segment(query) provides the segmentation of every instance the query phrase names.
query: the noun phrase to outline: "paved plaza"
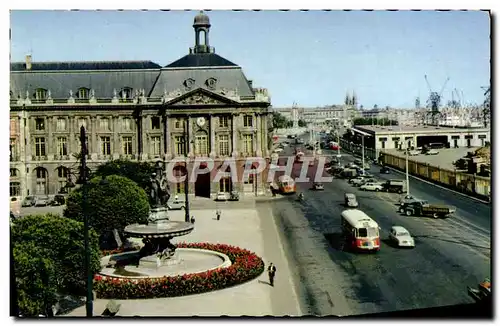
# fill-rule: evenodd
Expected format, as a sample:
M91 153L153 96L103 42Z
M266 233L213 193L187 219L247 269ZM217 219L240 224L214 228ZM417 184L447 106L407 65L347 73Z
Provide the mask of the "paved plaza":
M216 220L214 203L207 199L195 198L193 202L193 207L201 207L205 205L211 207L204 209L193 209L190 213L196 218L196 225L193 232L181 238L177 238L173 241L222 243L242 247L255 252L262 257L266 265L272 261L277 267L277 275L274 288L268 285L266 272L256 279L244 284L218 291L182 297L134 300L115 300L122 305L117 316L259 316L272 315L276 316L291 315L300 315L300 310L291 277L270 208L266 202L257 203L252 199L245 199L239 203L242 209L234 208L238 203L227 204L227 208L221 208L222 212L221 220ZM99 315L103 312L109 300L95 299L94 304L94 314ZM170 219L174 221L184 221L184 211L170 211ZM66 316L85 316L85 307L81 306L71 312ZM224 207L225 202L216 206Z

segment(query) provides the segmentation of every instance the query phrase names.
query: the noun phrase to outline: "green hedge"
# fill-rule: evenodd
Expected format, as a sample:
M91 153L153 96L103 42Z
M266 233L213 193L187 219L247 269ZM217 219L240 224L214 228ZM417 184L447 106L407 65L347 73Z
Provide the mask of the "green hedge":
M264 270L264 264L261 258L254 253L242 248L221 244L195 243L181 243L176 246L179 248L195 248L216 251L227 255L233 264L228 267L204 272L170 277L139 279L116 278L112 277L97 275L94 279L94 289L98 298L113 299L139 299L182 296L207 292L222 289L249 281L261 275Z

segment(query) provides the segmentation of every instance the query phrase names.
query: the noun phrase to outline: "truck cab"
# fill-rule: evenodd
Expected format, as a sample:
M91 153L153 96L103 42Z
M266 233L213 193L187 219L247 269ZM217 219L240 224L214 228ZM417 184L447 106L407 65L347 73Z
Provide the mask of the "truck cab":
M417 202L407 203L400 207L399 211L407 216L430 216L434 218L443 218L448 216L457 210L453 207L444 205L430 204L424 201Z

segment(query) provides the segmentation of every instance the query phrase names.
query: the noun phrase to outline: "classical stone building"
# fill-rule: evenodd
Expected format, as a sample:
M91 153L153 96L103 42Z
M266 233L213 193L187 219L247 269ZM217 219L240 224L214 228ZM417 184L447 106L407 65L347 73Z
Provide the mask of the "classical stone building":
M209 44L210 21L207 15L201 13L194 18L195 46L189 49L189 54L164 67L152 62L33 62L28 55L25 62L11 64L10 82L11 149L10 158L11 196L20 196L57 193L66 183L68 175L75 181L72 171L77 172L78 163L74 155L80 152L79 132L82 125L86 127L89 150L88 163L91 169L109 160L121 158L133 160L170 162L182 158L211 157L220 163L230 156L236 159L238 176L241 176L246 157L260 156L268 157L272 138L270 134L270 98L266 89L253 87L252 82L245 77L241 67L216 54ZM266 171L257 176L250 176L247 181L233 179L229 173L217 182L207 173L190 187L190 191L202 196L221 191L235 190L246 193L258 193L265 188ZM186 174L186 162L174 168L174 176ZM171 183L173 192L183 192L184 183ZM191 171L193 163L187 163L187 171Z

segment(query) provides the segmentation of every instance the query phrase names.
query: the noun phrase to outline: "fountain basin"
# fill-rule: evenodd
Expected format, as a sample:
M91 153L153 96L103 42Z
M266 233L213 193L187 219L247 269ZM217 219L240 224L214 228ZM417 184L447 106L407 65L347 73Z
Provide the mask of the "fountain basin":
M148 278L161 278L167 276L178 276L186 274L194 274L231 266L232 263L227 255L216 251L192 248L176 248L175 255L170 264L167 259L161 266L157 267L153 264L149 265L140 264L138 268L134 265L127 265L118 268L108 266L114 261L128 260L138 255L139 251L134 251L111 255L101 258L101 264L102 268L100 274L101 276L106 277L120 278L136 280ZM146 257L150 260L155 261L156 255Z
M124 230L128 235L132 237L145 238L171 238L181 236L188 234L193 231L194 227L192 223L177 221L169 221L165 223L151 224L133 224L126 226Z

